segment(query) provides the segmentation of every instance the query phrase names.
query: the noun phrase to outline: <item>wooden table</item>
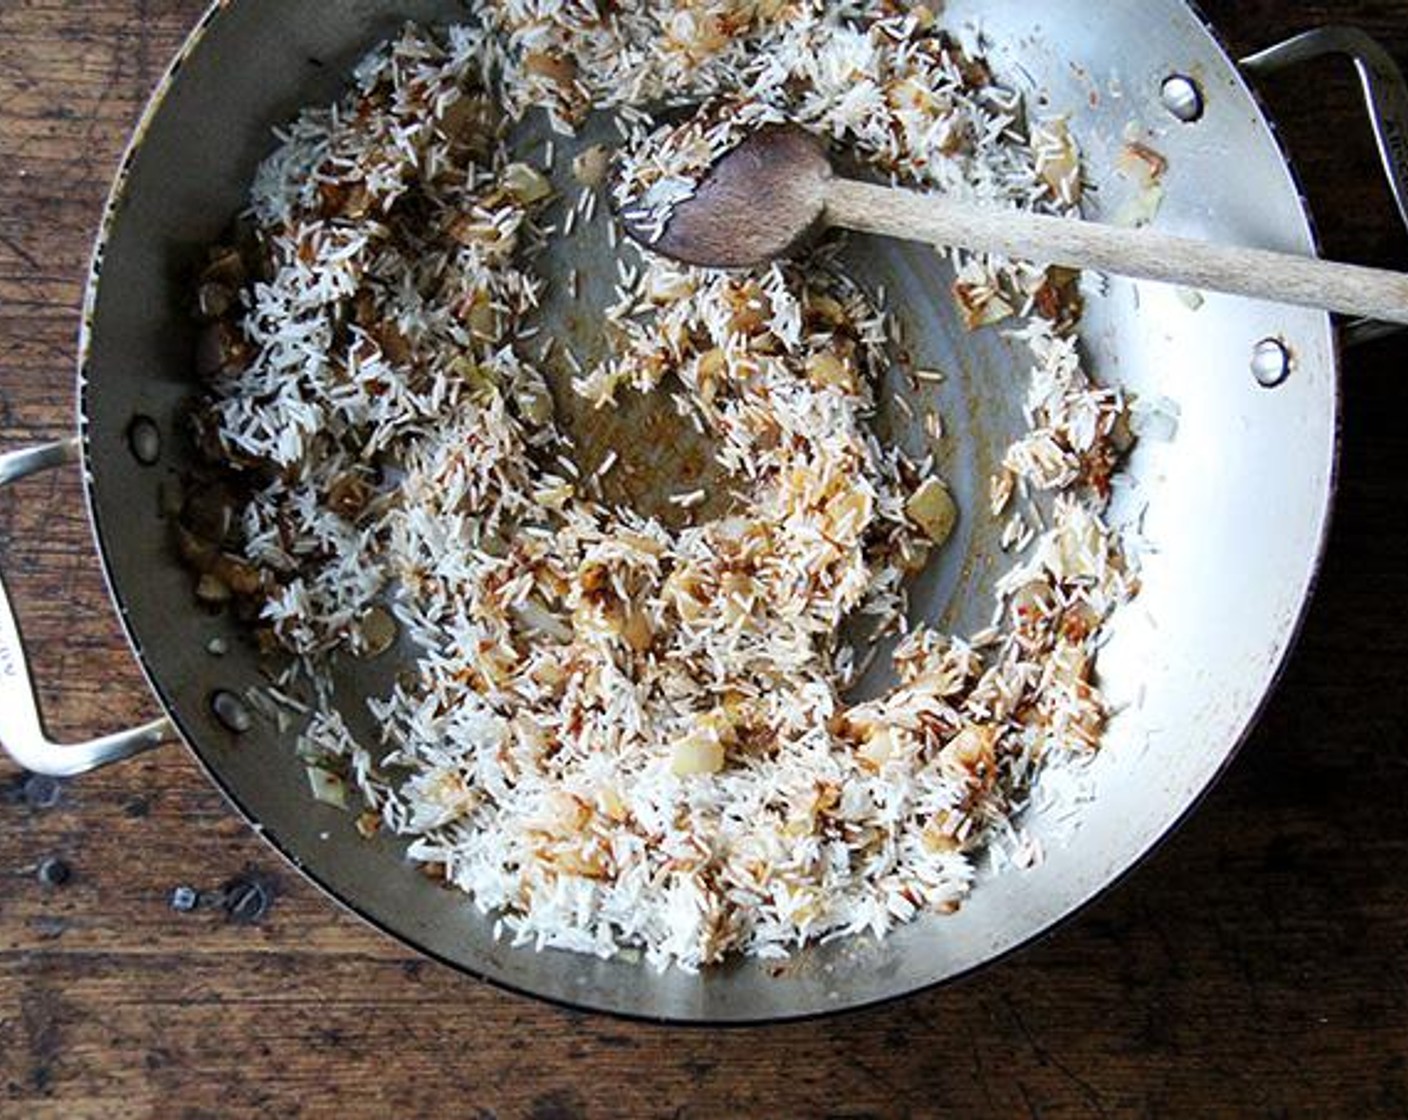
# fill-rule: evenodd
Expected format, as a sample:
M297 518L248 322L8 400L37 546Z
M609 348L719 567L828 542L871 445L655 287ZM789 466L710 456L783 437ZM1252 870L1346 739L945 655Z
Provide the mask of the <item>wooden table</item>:
M1194 821L1134 877L1049 941L975 980L873 1013L777 1029L722 1032L653 1029L541 1007L427 963L345 915L287 870L236 817L179 748L53 789L0 762L0 1115L86 1116L358 1113L555 1118L633 1116L1173 1115L1408 1115L1408 426L1408 340L1381 342L1347 356L1343 487L1330 556L1301 647L1257 734ZM85 259L120 148L160 70L202 8L202 0L0 0L0 447L7 449L69 434L73 427L72 366ZM75 473L57 472L2 496L0 561L23 613L55 731L89 735L154 714L104 597ZM1326 62L1269 90L1311 192L1329 253L1368 262L1408 267L1408 244L1382 187L1348 67ZM1408 1L1202 0L1239 51L1322 21L1358 21L1408 59ZM276 891L268 914L246 922L219 905L174 912L173 887L211 891L261 875Z

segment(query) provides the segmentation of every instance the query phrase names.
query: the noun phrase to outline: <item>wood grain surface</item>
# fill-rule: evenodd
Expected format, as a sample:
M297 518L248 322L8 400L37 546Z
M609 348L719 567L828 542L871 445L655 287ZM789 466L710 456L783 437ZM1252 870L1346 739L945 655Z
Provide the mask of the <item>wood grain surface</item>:
M1049 940L969 982L874 1012L785 1028L728 1032L664 1030L581 1016L503 994L416 957L343 913L292 874L245 828L179 748L52 789L0 761L0 1116L201 1117L241 1114L517 1117L914 1116L1408 1115L1408 429L1408 342L1400 338L1347 355L1343 487L1328 563L1301 646L1258 732L1194 820L1130 880ZM64 436L73 429L72 366L85 260L120 148L160 70L202 8L202 0L0 0L0 449ZM6 492L0 502L0 565L21 607L54 730L89 735L155 714L107 606L74 472L57 472ZM1408 241L1393 217L1347 66L1326 62L1268 88L1312 196L1329 254L1366 263L1408 267ZM1328 20L1361 23L1408 60L1408 1L1202 0L1202 7L1239 51ZM272 908L254 921L228 889L255 875L273 892ZM172 890L184 884L203 892L193 912L172 910Z

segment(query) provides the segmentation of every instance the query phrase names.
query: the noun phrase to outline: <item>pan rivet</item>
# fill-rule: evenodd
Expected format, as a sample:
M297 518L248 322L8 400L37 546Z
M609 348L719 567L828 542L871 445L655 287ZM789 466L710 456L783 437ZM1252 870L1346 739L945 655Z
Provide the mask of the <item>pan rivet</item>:
M211 709L220 723L233 733L239 735L248 732L252 726L252 719L248 706L238 697L229 691L216 691L211 698Z
M134 457L141 465L148 466L154 465L160 459L162 442L160 432L155 422L148 417L139 415L133 419L128 428L127 435L130 449Z
M1205 101L1201 88L1195 80L1185 75L1175 74L1165 80L1161 89L1161 99L1164 106L1174 117L1185 123L1194 123L1201 119L1205 110Z
M1293 363L1291 352L1280 339L1268 338L1258 343L1254 349L1251 365L1252 372L1258 383L1265 388L1276 388L1285 382L1292 371Z

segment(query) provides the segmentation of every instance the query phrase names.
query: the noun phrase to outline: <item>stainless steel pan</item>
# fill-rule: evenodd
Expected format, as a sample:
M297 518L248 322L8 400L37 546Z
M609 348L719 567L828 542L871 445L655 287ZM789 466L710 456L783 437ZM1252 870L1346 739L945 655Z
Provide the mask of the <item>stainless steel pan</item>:
M499 945L465 899L409 872L394 840L361 841L343 814L312 802L289 738L230 699L259 681L255 660L224 622L189 608L192 585L170 548L159 492L179 477L187 454L178 419L192 389L193 332L182 277L238 210L273 127L304 105L331 98L354 58L403 21L463 18L461 4L425 0L241 0L217 4L196 32L146 113L113 191L94 259L83 325L77 437L0 459L0 483L69 461L81 462L98 550L132 645L169 719L92 743L57 746L44 736L10 604L0 599L0 740L23 766L71 776L180 735L244 816L299 869L359 914L418 949L503 986L584 1007L655 1019L719 1023L784 1019L874 1003L953 978L1000 956L1052 927L1126 872L1194 806L1246 735L1291 646L1319 565L1334 486L1338 408L1336 330L1327 315L1210 296L1200 305L1174 291L1113 281L1091 301L1084 341L1096 373L1152 399L1165 397L1178 422L1140 444L1129 469L1149 507L1143 530L1154 545L1140 598L1122 617L1100 666L1109 694L1125 707L1091 773L1095 797L1073 837L1048 836L1046 861L1033 871L993 876L956 916L917 922L879 943L850 941L808 950L784 971L745 962L697 976ZM1114 163L1131 125L1170 160L1161 226L1176 232L1286 251L1314 252L1312 228L1292 173L1246 75L1328 50L1357 56L1399 201L1407 198L1408 101L1396 69L1371 42L1343 29L1317 33L1237 66L1184 0L1132 0L1096 5L1079 0L949 0L946 20L982 22L998 72L1071 115L1100 191L1095 217L1119 205ZM967 508L976 508L993 461L1015 431L1025 367L995 332L965 335L947 309L946 280L932 253L862 243L856 267L889 287L919 340L920 360L964 372L934 391L958 434L947 467ZM916 613L956 626L973 625L990 610L990 584L1004 561L977 517L916 595ZM338 695L356 698L376 681L349 676ZM228 657L206 655L212 637L232 639Z

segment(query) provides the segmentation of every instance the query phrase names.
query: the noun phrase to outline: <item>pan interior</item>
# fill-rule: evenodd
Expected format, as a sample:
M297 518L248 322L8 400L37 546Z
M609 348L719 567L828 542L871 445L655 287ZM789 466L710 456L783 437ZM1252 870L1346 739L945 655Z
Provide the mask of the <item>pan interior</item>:
M784 968L746 961L698 976L501 945L468 901L409 872L394 841L362 842L343 813L312 803L289 733L262 719L246 735L232 735L212 714L211 694L261 683L256 659L224 621L190 610L191 582L170 551L161 498L183 471L182 411L192 392L189 271L240 208L255 166L270 147L270 129L305 105L332 99L353 60L408 19L436 22L464 17L463 5L425 0L328 5L317 0L240 0L215 14L149 123L126 173L100 262L82 389L93 517L113 589L149 677L198 755L240 808L297 864L344 902L411 944L479 975L542 996L644 1017L723 1022L793 1017L890 998L968 971L1039 934L1123 873L1183 815L1224 764L1245 730L1289 647L1319 556L1332 479L1336 414L1335 364L1328 318L1313 313L1090 277L1083 341L1094 374L1155 402L1166 419L1136 452L1116 505L1139 520L1147 545L1142 596L1122 615L1101 661L1102 683L1123 710L1077 793L1081 822L1036 820L1047 858L1034 871L993 876L958 915L905 926L881 943L852 939L806 950ZM1068 113L1089 161L1094 217L1116 214L1125 185L1114 171L1124 144L1135 134L1170 160L1160 226L1171 231L1299 252L1314 248L1297 190L1263 117L1232 65L1182 0L1093 6L1070 0L1039 5L953 0L944 17L955 28L979 19L996 72L1024 91L1030 105ZM849 250L859 279L885 288L915 341L915 363L949 375L929 390L950 431L941 462L964 511L980 511L987 478L1019 425L1027 368L1017 347L997 331L964 332L946 294L951 277L934 251L857 239ZM984 516L965 516L957 539L916 588L914 614L959 632L981 627L991 610L991 582L1007 563ZM1198 75L1208 103L1197 125L1178 124L1158 104L1160 83L1172 72ZM1256 342L1281 338L1296 356L1294 375L1276 391L1259 388L1247 369ZM163 461L147 468L130 456L125 433L135 415L153 417L163 432ZM339 704L362 719L360 697L380 683L378 666L356 665L338 683ZM890 404L878 420L900 441L923 438L898 421ZM219 659L205 652L218 636L232 649ZM564 330L593 334L589 319Z
M911 584L911 619L957 634L973 634L990 624L994 601L988 588L1012 560L999 546L1000 526L983 514L989 478L999 470L1006 447L1026 429L1023 405L1030 363L1027 349L999 331L969 332L949 294L955 275L947 258L929 248L852 234L840 240L836 264L889 312L898 334L871 426L883 443L900 446L916 461L933 454L940 473L966 501L956 536ZM603 313L616 300L620 271L640 261L633 247L609 230L616 220L602 207L581 221L581 187L570 171L574 156L595 146L613 147L620 140L608 115L596 113L574 137L553 134L544 115L534 112L512 134L516 157L537 162L550 139L554 152L551 179L558 198L543 220L561 229L575 208L571 241L556 243L535 260L535 269L548 283L536 324L554 343L546 363L559 422L577 447L576 464L586 478L613 453L618 463L601 481L604 497L675 526L686 518L669 497L702 486L710 497L693 515L701 522L727 510L734 483L716 468L711 440L701 435L673 401L680 386L666 382L660 394L622 393L612 409L597 409L573 390L574 367L565 355L588 368L607 355ZM857 697L879 695L897 680L886 653L895 643L884 639L872 667L852 692ZM945 421L941 440L926 431L924 417L932 411ZM941 373L943 380L915 380L906 370ZM871 629L859 623L853 637L862 640Z

